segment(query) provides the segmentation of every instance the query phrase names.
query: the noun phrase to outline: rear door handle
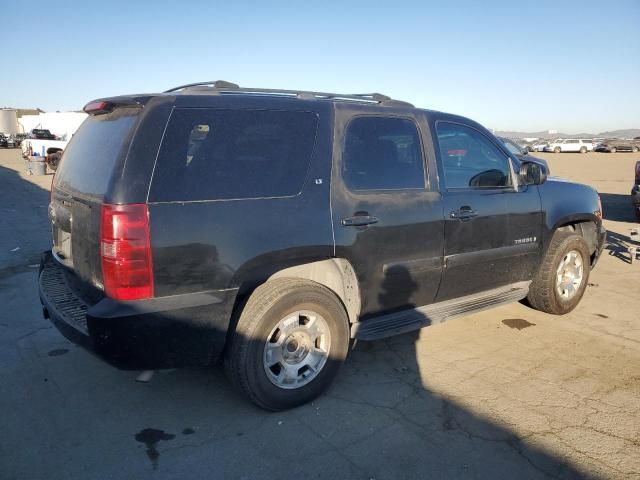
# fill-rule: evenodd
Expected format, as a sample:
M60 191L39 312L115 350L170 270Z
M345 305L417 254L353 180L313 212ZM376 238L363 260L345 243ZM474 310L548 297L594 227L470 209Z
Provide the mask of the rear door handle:
M379 221L377 217L368 215L356 215L356 216L344 218L342 220L342 226L365 226L376 223Z
M476 217L479 213L468 206L464 206L459 209L460 210L450 211L450 218L462 220L467 220Z

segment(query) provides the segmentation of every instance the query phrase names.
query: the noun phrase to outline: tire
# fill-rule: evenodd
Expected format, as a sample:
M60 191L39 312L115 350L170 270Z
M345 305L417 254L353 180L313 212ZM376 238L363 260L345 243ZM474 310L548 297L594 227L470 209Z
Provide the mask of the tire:
M611 147L610 149L610 153L616 153L616 151L617 151L615 147Z
M634 146L633 148L632 146L632 151L633 153L637 153L639 150L640 149L636 146Z
M580 148L580 153L585 154L587 153L587 148L583 146L583 147Z
M555 147L554 149L554 153L561 153L561 148L559 147Z
M556 315L563 315L573 310L579 303L587 286L590 269L590 256L588 247L583 237L572 232L556 231L538 271L531 284L527 300L534 309ZM561 263L574 252L581 258L582 272L580 283L576 286L575 291L570 297L566 298L558 292L557 283L557 272Z
M349 321L345 309L337 296L327 288L315 282L292 278L283 278L270 281L260 286L252 293L242 311L225 355L225 370L232 384L255 404L267 410L276 411L292 408L306 403L317 397L332 383L347 355L350 341ZM311 368L295 362L298 357L303 356L302 362L315 358L323 348L327 353L324 362L316 363L317 373ZM326 333L309 342L311 336L304 337L307 331L303 321ZM269 367L273 360L275 353L280 360ZM305 354L305 349L310 353L315 346L316 355ZM285 355L292 355L293 359L284 360ZM295 379L285 385L286 378ZM297 372L288 378L290 372ZM282 374L284 380L278 380ZM292 333L284 334L285 330Z

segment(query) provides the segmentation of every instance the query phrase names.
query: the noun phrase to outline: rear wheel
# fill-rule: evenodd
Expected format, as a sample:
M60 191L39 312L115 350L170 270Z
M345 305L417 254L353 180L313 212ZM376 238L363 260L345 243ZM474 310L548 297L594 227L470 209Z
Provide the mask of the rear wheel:
M225 368L230 381L255 404L265 409L277 411L301 405L314 399L330 385L347 355L349 343L349 322L344 308L335 294L322 285L302 279L284 278L271 281L259 287L252 293L241 314L225 358Z
M565 232L557 231L554 235L540 267L531 285L527 299L532 307L538 310L557 315L568 313L576 307L583 295L587 285L590 269L590 256L588 247L583 237L572 232Z
M559 153L561 152L561 148L559 147L555 147L554 149L554 153Z
M633 146L632 148L632 152L635 153L636 153L640 150L639 149L637 146Z
M584 146L580 148L580 153L587 153L587 147L584 147Z

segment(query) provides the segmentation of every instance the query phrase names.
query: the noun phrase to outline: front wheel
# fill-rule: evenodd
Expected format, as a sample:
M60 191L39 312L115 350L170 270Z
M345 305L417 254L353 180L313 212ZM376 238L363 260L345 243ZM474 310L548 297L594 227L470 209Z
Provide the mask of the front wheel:
M632 151L633 153L637 153L639 150L640 149L636 146L634 146L633 148L632 146Z
M572 232L565 232L557 231L554 236L537 273L532 282L527 299L533 308L548 313L558 315L566 314L574 309L581 300L587 285L590 269L590 256L588 247L583 237Z
M349 323L345 309L335 294L321 284L301 279L283 278L270 281L259 287L252 293L240 315L236 328L225 356L225 367L227 375L236 388L246 395L253 403L265 409L275 411L296 407L314 399L330 385L347 356L349 343Z
M616 153L617 151L615 147L611 147L610 149L610 153Z
M587 148L583 146L583 147L580 148L580 153L584 154L587 153Z
M554 153L559 153L561 152L561 148L559 147L555 147L554 149Z

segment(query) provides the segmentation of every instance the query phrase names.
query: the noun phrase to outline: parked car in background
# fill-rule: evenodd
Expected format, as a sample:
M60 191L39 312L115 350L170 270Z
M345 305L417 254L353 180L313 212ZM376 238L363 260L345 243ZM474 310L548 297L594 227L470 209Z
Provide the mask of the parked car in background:
M57 138L47 129L34 129L29 133L28 138L37 139L50 140L54 140Z
M529 155L529 151L527 148L523 148L517 143L513 140L508 138L502 137L496 137L500 140L510 153L511 153L521 162L526 161L532 161L540 165L543 165L547 171L548 174L550 174L550 170L548 164L546 160Z
M635 165L635 173L634 184L632 188L631 195L632 202L634 209L637 221L640 222L640 161L637 161Z
M541 152L543 152L545 147L549 144L547 140L537 140L531 145L532 151Z
M586 153L593 150L593 146L591 140L577 139L565 139L563 140L550 142L544 149L545 152L563 153L564 152L573 152Z
M121 368L149 369L208 364L222 358L231 383L249 399L267 410L282 410L308 402L326 390L350 350L351 339L370 341L412 331L462 315L526 298L533 308L560 316L576 308L588 284L589 274L603 251L605 236L598 193L590 186L548 178L545 168L534 162L517 160L484 126L460 116L425 110L380 94L354 95L238 87L225 81L186 85L161 93L102 98L84 107L89 115L67 148L53 183L48 211L52 229L52 249L44 253L39 270L39 293L44 313L65 336Z
M0 134L0 148L8 148L8 139L2 134Z
M597 146L595 150L599 152L606 152L610 153L623 152L625 151L630 152L636 152L640 151L640 140L632 139L634 140L622 139L606 139L601 143Z
M16 148L20 148L22 141L28 136L24 133L17 133L16 135L15 133Z

